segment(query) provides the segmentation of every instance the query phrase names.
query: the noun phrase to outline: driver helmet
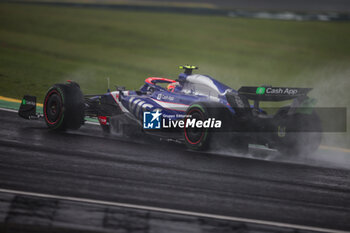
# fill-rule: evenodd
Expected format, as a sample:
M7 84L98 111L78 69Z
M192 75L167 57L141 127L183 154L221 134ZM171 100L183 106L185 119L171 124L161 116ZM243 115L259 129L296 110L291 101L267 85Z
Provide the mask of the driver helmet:
M167 89L169 92L174 92L176 87L180 85L179 82L176 82L168 84Z

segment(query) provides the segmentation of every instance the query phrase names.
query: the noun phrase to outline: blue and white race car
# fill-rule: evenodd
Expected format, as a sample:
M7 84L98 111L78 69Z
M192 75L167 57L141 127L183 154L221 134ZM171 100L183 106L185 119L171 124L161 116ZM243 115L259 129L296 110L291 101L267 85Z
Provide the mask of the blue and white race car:
M249 144L260 144L277 149L283 153L292 154L311 153L317 149L321 140L321 123L319 118L312 107L315 101L307 96L311 88L295 88L266 86L248 87L242 87L238 90L233 89L207 75L193 74L197 66L179 66L185 71L179 75L177 80L158 77L150 77L145 80L145 84L138 90L126 90L122 88L99 95L83 95L78 84L71 81L65 84L55 84L48 91L44 99L42 116L36 113L36 96L24 96L19 112L20 116L26 119L44 118L49 129L56 130L77 129L84 124L85 117L97 117L104 132L116 131L131 136L137 132L154 135L171 140L182 142L189 148L195 150L207 150L216 142L220 142L220 145L233 147L242 152L246 152ZM259 103L263 101L284 101L291 100L292 104L278 108L273 114L268 114L266 109L260 108Z

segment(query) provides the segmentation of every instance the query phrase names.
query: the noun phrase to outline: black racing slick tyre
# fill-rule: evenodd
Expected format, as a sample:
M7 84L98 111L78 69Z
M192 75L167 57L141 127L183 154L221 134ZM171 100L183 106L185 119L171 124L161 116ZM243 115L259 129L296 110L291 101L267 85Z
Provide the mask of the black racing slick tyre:
M223 105L218 103L212 102L199 102L191 105L186 111L185 124L186 126L186 121L193 119L204 121L210 118L221 121L221 128L206 128L188 127L184 126L184 138L186 147L193 150L203 151L209 149L212 143L214 138L217 138L225 125L229 120L230 114L227 108Z
M73 82L66 84L56 84L49 89L46 95L44 100L43 111L44 118L47 125L49 129L54 130L74 130L79 129L84 122L84 100L83 95L78 84Z
M295 156L306 155L311 154L317 150L321 142L322 138L322 125L319 117L315 111L310 114L306 114L298 113L290 115L287 115L286 111L282 111L275 117L276 123L276 130L275 137L276 147L281 154L289 156Z

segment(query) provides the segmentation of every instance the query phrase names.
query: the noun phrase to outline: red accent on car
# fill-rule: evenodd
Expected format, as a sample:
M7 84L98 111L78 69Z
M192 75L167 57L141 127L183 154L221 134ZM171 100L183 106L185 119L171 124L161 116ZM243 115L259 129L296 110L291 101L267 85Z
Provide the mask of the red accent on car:
M167 87L168 91L173 92L175 91L175 85L171 84L167 84L169 85Z
M98 116L99 123L102 125L107 125L108 121L106 116Z
M175 80L159 77L150 77L146 79L145 82L150 84L155 85L153 82L156 81L161 81L171 83L177 82Z
M119 94L118 95L117 93L115 98L114 95L111 93L110 93L113 98L118 106L120 107L119 102L118 104Z

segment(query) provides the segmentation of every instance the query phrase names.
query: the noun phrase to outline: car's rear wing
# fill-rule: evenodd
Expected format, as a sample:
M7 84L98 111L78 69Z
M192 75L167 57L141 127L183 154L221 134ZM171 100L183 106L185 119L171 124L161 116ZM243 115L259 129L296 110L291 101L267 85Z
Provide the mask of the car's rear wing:
M254 108L259 110L259 101L271 101L273 102L290 100L294 99L294 100L291 106L293 111L297 108L303 105L314 106L315 102L312 98L311 101L307 101L311 99L307 97L308 92L312 90L312 88L305 88L283 87L261 86L260 87L248 86L243 86L237 91L240 95L245 97L250 100L254 100Z
M238 90L239 94L244 96L250 100L259 101L284 101L306 96L308 92L312 90L312 88L305 88L283 87L261 86L260 87L248 86L243 86Z

